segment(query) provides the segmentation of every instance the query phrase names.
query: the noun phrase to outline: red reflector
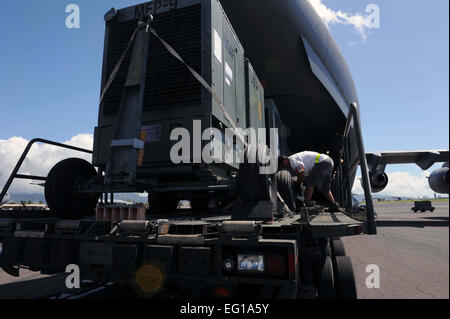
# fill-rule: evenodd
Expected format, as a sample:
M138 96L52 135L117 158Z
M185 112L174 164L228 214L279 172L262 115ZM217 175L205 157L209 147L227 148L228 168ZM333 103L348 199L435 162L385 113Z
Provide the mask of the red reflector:
M286 273L286 255L284 255L280 253L269 253L265 255L266 259L266 273L281 275Z
M289 272L290 274L295 273L296 266L296 262L294 254L288 254L288 264Z
M214 293L218 295L219 296L224 297L228 297L230 295L230 291L226 288L221 287L217 287L215 288L214 289Z
M355 229L355 234L359 234L363 233L363 227L361 226L356 226Z

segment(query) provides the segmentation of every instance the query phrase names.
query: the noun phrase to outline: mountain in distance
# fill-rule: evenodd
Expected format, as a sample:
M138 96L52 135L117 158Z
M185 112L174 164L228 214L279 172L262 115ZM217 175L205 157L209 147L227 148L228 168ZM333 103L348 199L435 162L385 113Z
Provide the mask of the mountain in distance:
M372 194L372 197L374 201L389 201L408 200L412 200L417 199L419 198L400 196L384 195ZM364 194L356 194L352 193L352 196L358 200L358 202L362 202L365 201L365 197Z
M35 203L40 203L38 202L46 203L44 193L11 193L11 202L18 203L22 201L26 203L30 202ZM115 200L124 201L135 203L140 203L147 204L147 197L140 196L136 193L122 193L120 194L115 194L114 197ZM372 194L373 200L376 201L380 200L387 201L407 200L418 199L412 197L398 196L384 195ZM360 202L366 201L365 200L364 194L351 194Z
M11 202L18 203L22 201L26 203L30 202L33 203L46 203L45 196L43 193L11 193ZM122 193L120 194L115 194L114 197L115 200L124 201L135 203L142 203L147 204L147 197L142 197L135 193Z
M43 193L10 193L11 198L11 202L17 203L21 203L21 201L25 202L26 203L30 202L33 203L45 203L45 197Z

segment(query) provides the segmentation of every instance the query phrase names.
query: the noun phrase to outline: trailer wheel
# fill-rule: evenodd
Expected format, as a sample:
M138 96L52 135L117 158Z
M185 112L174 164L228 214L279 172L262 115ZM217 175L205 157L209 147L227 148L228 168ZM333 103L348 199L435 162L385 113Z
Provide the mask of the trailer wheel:
M276 181L273 177L273 175L263 174L260 173L260 169L263 165L261 160L264 156L268 156L270 152L266 145L249 145L244 154L244 162L240 163L237 184L238 197L244 202L273 201L276 197Z
M332 248L333 257L344 256L346 255L346 253L344 245L341 239L332 239L334 240L330 240Z
M331 257L332 255L331 248L329 244L328 244L325 249L325 256L327 256Z
M179 200L176 198L172 197L172 194L167 192L155 192L151 191L148 195L149 210L150 214L164 214L176 211Z
M44 194L47 205L50 209L53 207L55 207L52 196L52 187L49 185L53 185L53 178L54 174L48 174L45 182L44 189Z
M282 170L276 173L276 175L277 189L280 195L288 207L291 211L295 211L296 209L295 196L294 194L293 181L291 173L287 170Z
M331 247L330 243L331 239L330 240L327 238L321 238L320 241L319 245L320 247L322 257L324 258L328 256L332 257ZM320 268L319 271L320 273Z
M320 280L318 284L318 295L319 299L335 299L336 297L334 279L334 275L333 266L331 258L328 255L324 260L324 262L321 271Z
M335 259L334 270L336 291L337 299L356 299L357 295L354 274L352 265L351 260L348 256L337 256Z
M45 195L46 201L50 209L59 217L67 219L76 219L92 215L98 201L100 194L81 194L77 193L77 186L81 183L83 183L98 174L95 168L88 162L82 159L76 158L69 158L58 163L51 169L47 177L45 185Z

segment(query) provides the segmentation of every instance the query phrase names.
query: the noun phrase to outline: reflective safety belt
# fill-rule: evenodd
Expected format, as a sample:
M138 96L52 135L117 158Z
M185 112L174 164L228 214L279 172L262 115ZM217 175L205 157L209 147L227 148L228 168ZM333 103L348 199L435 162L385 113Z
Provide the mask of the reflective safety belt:
M319 161L321 154L317 154L315 161L316 165L317 163L318 165Z

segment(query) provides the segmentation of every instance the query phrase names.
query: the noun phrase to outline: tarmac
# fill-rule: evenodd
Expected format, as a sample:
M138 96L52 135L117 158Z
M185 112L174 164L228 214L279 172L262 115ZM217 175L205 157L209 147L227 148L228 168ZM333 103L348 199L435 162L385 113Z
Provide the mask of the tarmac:
M375 203L375 210L378 214L377 223L377 235L365 235L342 238L347 254L351 257L354 270L359 299L449 299L449 202L433 202L432 205L437 209L433 212L415 213L410 211L414 203L393 203ZM379 288L368 288L366 284L367 277L374 274L368 265L377 265L379 270Z
M435 212L413 213L410 210L414 203L391 203L375 203L375 209L378 214L377 222L378 232L377 236L369 235L354 236L343 238L347 255L351 257L354 269L359 299L449 299L449 202L433 202ZM66 291L65 284L66 274L50 275L42 275L38 272L32 272L24 269L20 270L21 277L16 278L8 275L0 269L0 299L25 299L44 298L56 293ZM379 288L367 288L366 281L368 276L374 276L373 272L366 272L368 265L377 265L379 270Z

